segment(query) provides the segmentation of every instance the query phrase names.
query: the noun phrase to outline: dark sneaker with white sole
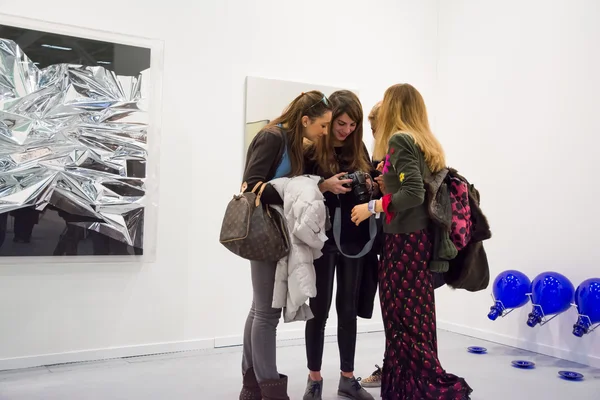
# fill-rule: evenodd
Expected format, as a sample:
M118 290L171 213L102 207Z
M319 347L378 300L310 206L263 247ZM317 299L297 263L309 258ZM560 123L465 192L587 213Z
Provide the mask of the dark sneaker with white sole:
M381 380L382 372L381 368L377 365L374 366L376 366L376 370L368 377L362 380L361 381L362 386L368 388L376 388L381 386Z
M360 382L361 378L349 378L342 376L340 376L338 391L338 396L343 397L348 399L359 400L374 400L374 397L370 394L361 386Z
M306 389L302 400L322 400L323 380L319 381L313 381L309 376Z

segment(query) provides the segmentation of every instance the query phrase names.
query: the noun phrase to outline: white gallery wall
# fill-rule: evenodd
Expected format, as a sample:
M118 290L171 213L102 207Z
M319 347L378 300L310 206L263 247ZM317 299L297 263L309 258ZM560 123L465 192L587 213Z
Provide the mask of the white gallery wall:
M600 142L600 50L600 2L595 0L507 1L454 0L440 2L438 132L446 148L450 164L462 171L481 190L483 210L490 220L494 237L486 245L493 278L504 269L518 269L532 278L543 271L557 271L567 276L576 287L585 279L600 276L600 269L596 250L600 217L596 211L598 194L596 159ZM542 327L530 328L525 324L531 304L493 323L485 317L492 303L489 290L475 295L443 289L437 296L438 318L442 327L499 342L585 363L600 366L600 343L599 330L579 340L571 333L578 314L574 308Z
M238 344L251 297L248 264L231 255L217 241L223 210L240 183L243 155L245 79L247 75L358 89L367 112L391 83L409 82L419 88L429 106L432 122L448 153L449 162L473 181L483 194L483 209L492 223L494 238L486 244L493 276L505 269L520 269L532 278L541 271L554 270L564 273L576 284L600 273L594 251L599 221L593 202L597 194L592 157L597 148L599 75L600 3L594 0L514 1L497 2L473 0L434 1L384 0L369 3L361 0L343 1L218 0L157 2L136 0L96 3L62 0L59 7L46 1L0 0L1 13L40 20L40 31L55 23L164 40L164 63L159 206L156 262L137 265L109 264L0 264L0 369L137 354ZM574 309L543 327L527 328L525 308L493 323L486 318L491 301L488 291L472 294L443 289L437 293L439 327L600 366L600 340L597 333L578 340L570 334L576 315ZM280 338L302 337L303 324L281 325ZM372 321L360 321L361 330L381 329L379 313ZM371 142L366 124L365 141ZM329 325L335 327L335 310Z
M48 30L54 23L164 40L164 68L156 262L137 265L109 264L0 264L0 369L240 343L243 325L251 300L248 263L233 256L217 242L223 211L232 194L239 189L243 155L245 77L249 75L358 89L367 111L379 99L387 86L398 81L413 82L434 105L437 51L437 1L383 0L370 3L359 0L290 2L277 0L204 0L197 2L178 0L167 2L134 0L126 1L107 0L101 3L64 0L60 2L0 0L0 9L3 14L40 20L39 30ZM280 338L303 336L303 324L281 325ZM382 328L379 314L371 321L360 321L362 330ZM9 24L10 17L0 17L0 23ZM335 313L332 309L331 326L335 327ZM371 130L366 126L367 142Z

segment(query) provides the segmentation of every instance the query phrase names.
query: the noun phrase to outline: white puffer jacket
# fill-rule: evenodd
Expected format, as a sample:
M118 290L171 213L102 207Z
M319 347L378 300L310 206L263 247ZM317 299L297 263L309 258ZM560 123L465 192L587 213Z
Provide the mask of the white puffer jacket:
M322 255L321 250L327 238L325 232L326 210L323 196L318 187L319 177L313 176L300 176L291 178L278 178L270 182L283 199L283 208L275 207L283 215L287 223L290 239L290 251L287 257L280 260L277 265L272 308L284 308L284 322L305 321L311 319L313 315L306 301L311 298L316 296L316 276L313 261Z

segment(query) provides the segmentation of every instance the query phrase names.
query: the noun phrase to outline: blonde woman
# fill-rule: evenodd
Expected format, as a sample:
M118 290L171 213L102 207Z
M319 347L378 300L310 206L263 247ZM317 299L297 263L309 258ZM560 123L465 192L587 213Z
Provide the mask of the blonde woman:
M428 228L431 222L426 208L424 178L429 173L434 173L445 168L445 158L442 146L430 130L425 103L419 92L408 83L391 86L386 92L378 116L374 159L384 159L383 178L386 193L382 199L356 206L352 213L352 222L359 224L375 213L383 213L384 246L382 251L379 274L379 290L386 337L386 348L382 374L381 395L384 400L415 399L436 399L459 400L468 399L472 390L464 379L445 372L440 365L437 354L436 323L433 279L429 267L432 250L432 239Z
M382 101L378 101L373 107L370 112L368 116L368 118L371 128L372 133L374 137L376 132L377 124L376 126L377 119L381 105Z

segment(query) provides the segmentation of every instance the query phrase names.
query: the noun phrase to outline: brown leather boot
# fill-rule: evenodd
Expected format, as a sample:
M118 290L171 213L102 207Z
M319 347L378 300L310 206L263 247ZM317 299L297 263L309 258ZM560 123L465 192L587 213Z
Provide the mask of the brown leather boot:
M243 376L243 386L238 400L262 400L261 390L257 381L253 368L249 368Z
M280 375L280 379L274 380L270 380L260 383L260 387L262 394L262 400L290 400L287 394L288 377L284 375Z

